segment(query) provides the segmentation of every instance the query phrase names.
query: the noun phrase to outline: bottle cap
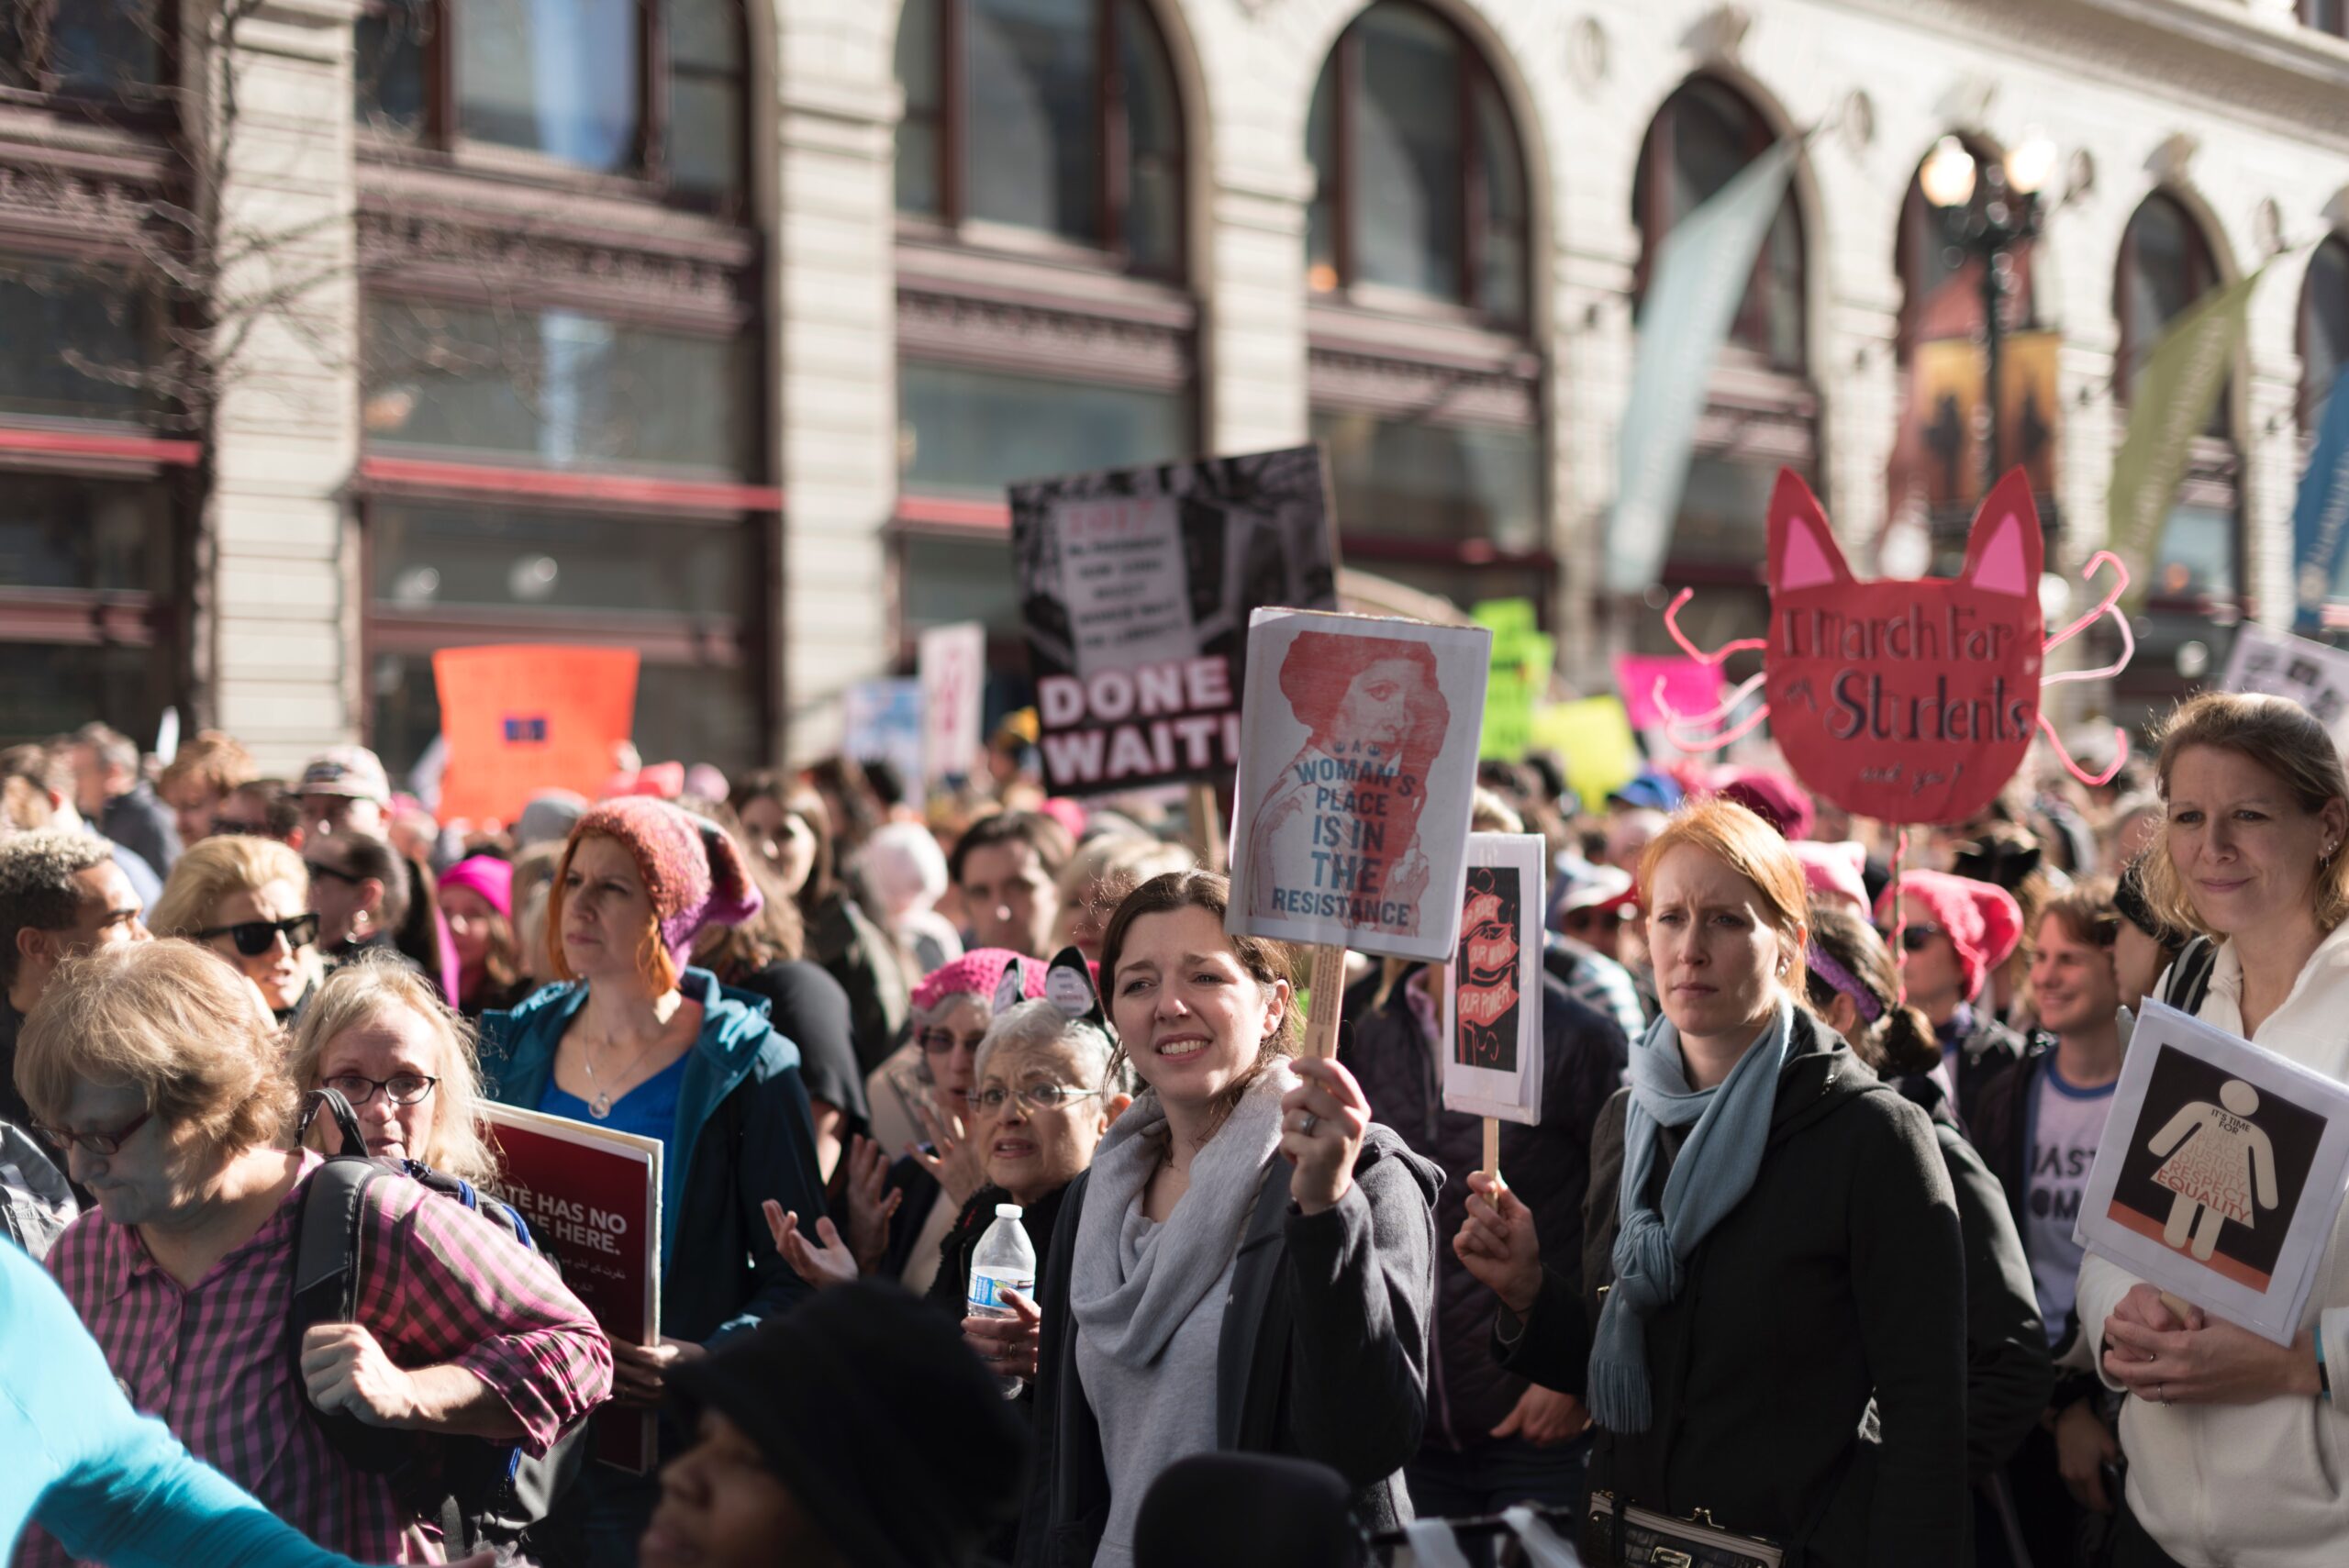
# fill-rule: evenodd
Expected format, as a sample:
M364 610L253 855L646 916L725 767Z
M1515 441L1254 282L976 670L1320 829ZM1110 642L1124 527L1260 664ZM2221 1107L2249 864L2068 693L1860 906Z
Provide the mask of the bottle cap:
M1021 1218L1024 1211L1020 1205L1008 1203L1000 1203L995 1207L995 1216L1000 1219L1018 1220Z

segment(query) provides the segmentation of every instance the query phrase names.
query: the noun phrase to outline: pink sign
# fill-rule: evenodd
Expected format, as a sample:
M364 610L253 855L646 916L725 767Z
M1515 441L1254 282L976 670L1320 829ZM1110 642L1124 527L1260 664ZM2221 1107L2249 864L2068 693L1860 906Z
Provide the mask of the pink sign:
M1720 670L1684 656L1618 655L1614 662L1617 686L1634 730L1664 728L1670 720L1658 707L1655 699L1658 679L1662 679L1665 702L1674 712L1685 716L1709 713L1720 705L1722 686Z

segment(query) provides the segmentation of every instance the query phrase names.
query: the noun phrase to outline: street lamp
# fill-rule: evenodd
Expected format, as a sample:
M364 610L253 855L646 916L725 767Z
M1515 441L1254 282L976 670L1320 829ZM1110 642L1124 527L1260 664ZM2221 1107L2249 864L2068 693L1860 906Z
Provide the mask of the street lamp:
M1952 250L1981 260L1987 373L1988 484L1995 484L2001 473L1998 411L2000 387L2001 309L2011 250L2037 237L2042 222L2040 194L2053 173L2059 153L2052 140L2033 136L2008 151L2002 161L1981 161L1956 135L1942 137L1919 172L1926 201L1941 210L1946 239ZM1976 204L1976 184L1986 185L1985 199Z

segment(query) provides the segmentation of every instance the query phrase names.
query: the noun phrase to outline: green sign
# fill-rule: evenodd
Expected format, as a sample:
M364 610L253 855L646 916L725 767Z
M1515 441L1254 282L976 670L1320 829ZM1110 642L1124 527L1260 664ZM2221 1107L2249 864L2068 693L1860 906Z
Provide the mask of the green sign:
M1493 631L1493 646L1479 753L1480 759L1521 760L1531 747L1534 706L1545 690L1554 662L1554 640L1538 630L1538 612L1532 600L1520 598L1481 602L1471 610L1472 619Z

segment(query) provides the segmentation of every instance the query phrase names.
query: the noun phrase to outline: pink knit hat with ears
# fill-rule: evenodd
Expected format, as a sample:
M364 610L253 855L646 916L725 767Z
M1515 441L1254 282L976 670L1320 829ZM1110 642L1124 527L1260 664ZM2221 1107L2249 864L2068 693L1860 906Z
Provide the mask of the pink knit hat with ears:
M675 806L648 795L630 795L600 802L584 812L569 835L571 847L588 835L604 835L621 842L630 852L654 909L663 941L681 970L696 934L709 925L737 925L759 912L764 902L738 846L718 825L694 817Z
M1890 920L1896 886L1903 898L1905 921L1911 925L1932 924L1948 936L1960 962L1967 999L1978 995L1987 974L2014 953L2021 937L2022 919L2019 905L2009 894L1994 884L1929 870L1907 871L1880 895L1875 908L1879 924Z

